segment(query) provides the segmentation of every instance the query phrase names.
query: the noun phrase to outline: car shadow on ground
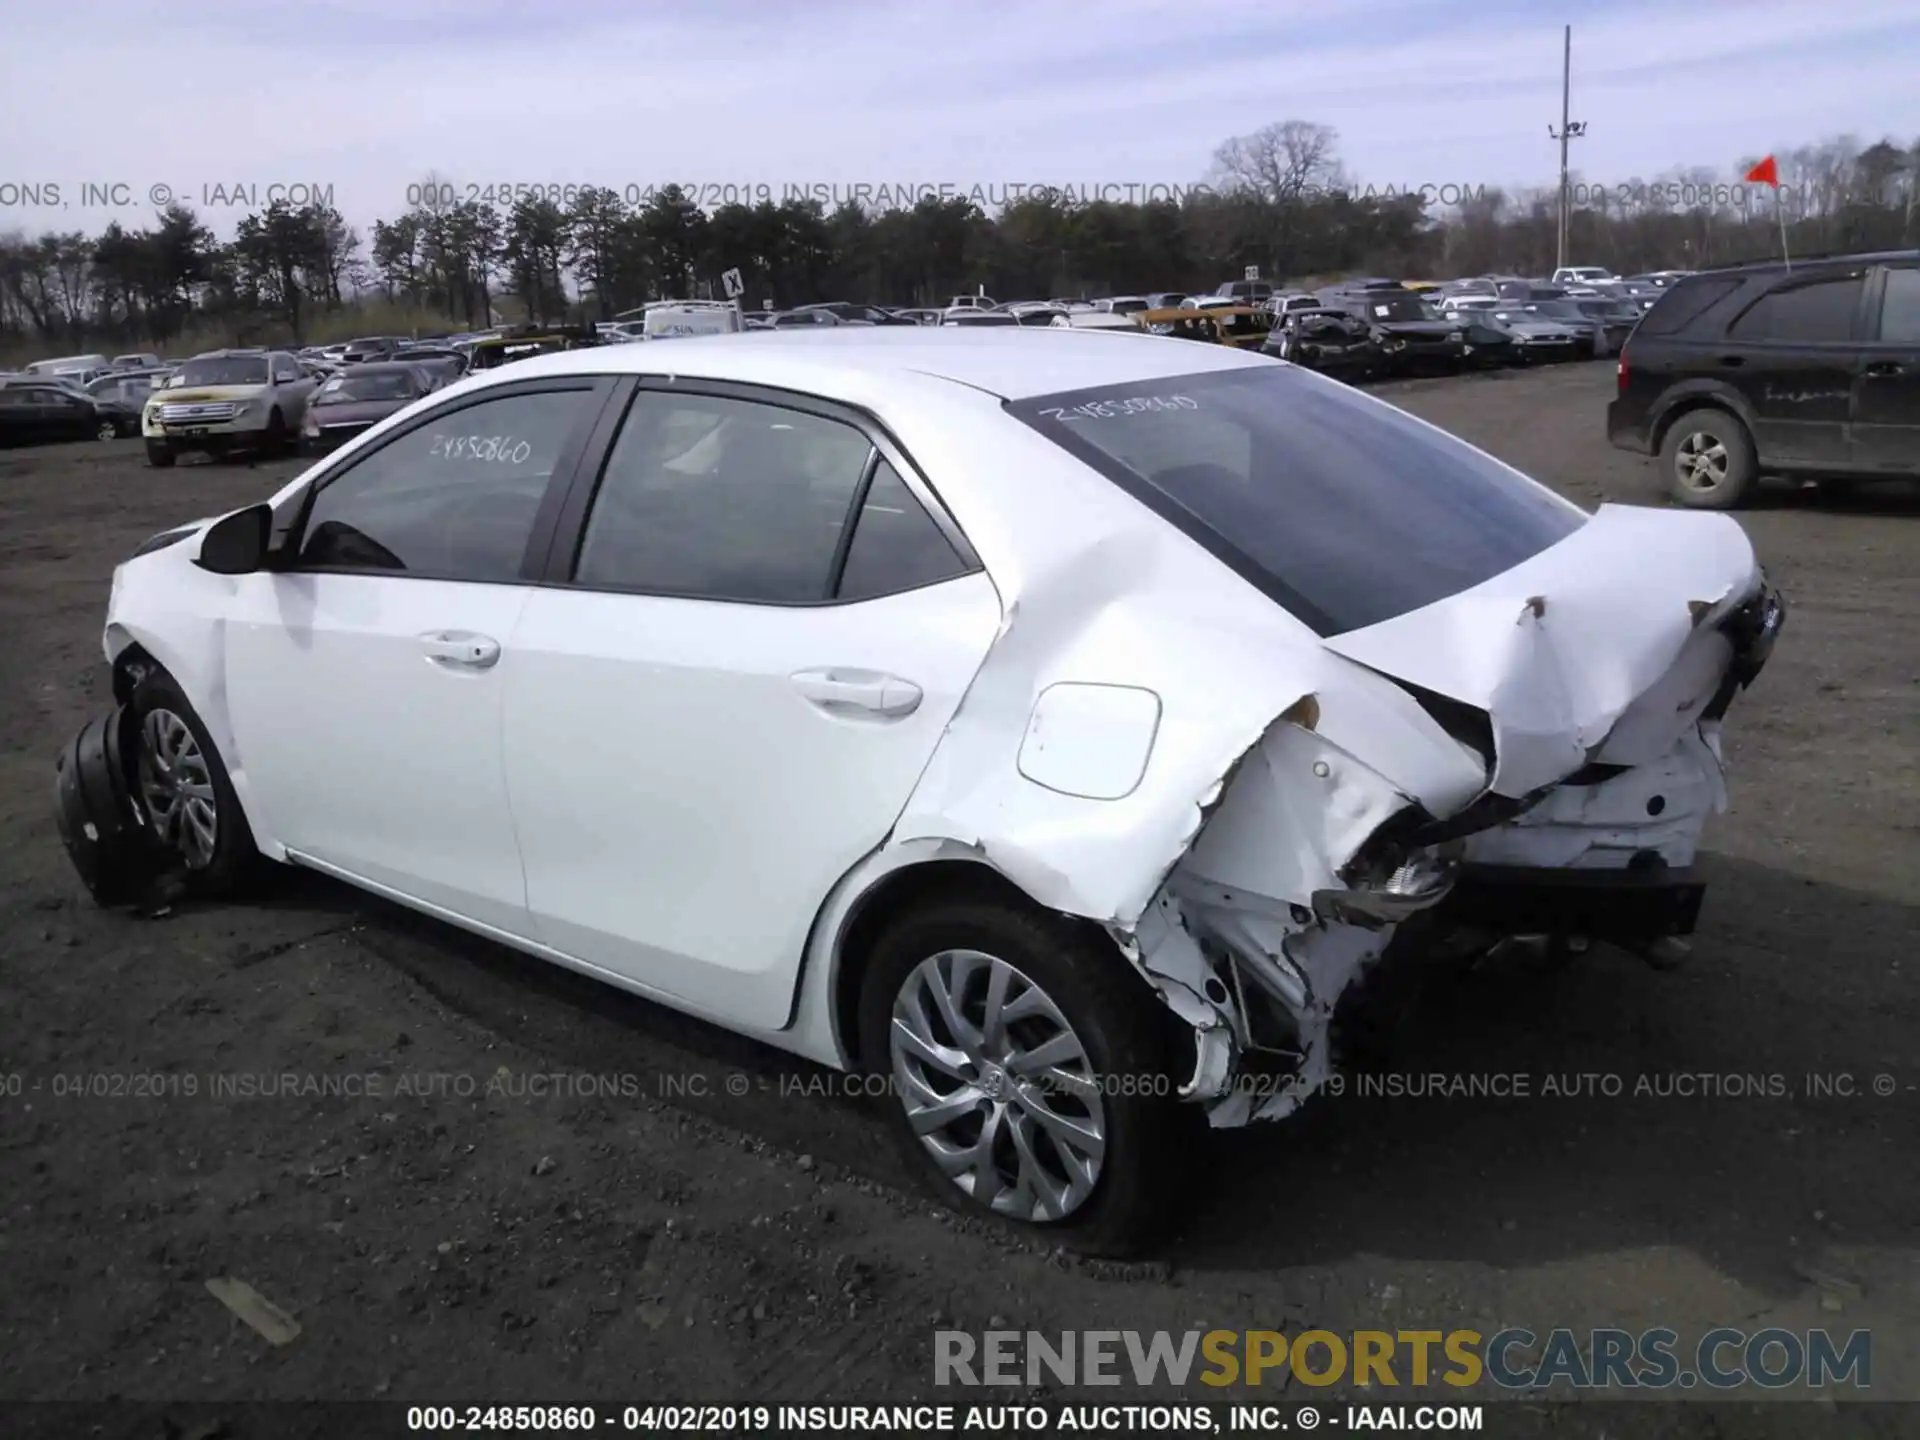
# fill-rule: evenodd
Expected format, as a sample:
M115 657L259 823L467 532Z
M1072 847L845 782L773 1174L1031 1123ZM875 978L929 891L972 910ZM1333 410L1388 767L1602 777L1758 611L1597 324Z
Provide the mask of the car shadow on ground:
M1899 1200L1920 1104L1920 1003L1901 986L1898 968L1920 928L1920 908L1739 860L1710 856L1708 905L1690 964L1671 974L1603 945L1561 966L1536 958L1490 960L1427 997L1387 1058L1285 1122L1212 1135L1207 1177L1165 1257L1182 1268L1250 1271L1328 1264L1362 1254L1515 1267L1642 1247L1685 1246L1743 1283L1785 1295L1801 1285L1786 1257L1822 1223L1858 1246L1912 1239L1914 1219ZM638 1092L895 1187L911 1183L882 1141L875 1104L840 1076L774 1049L309 874L282 884L269 908L335 917L372 954L440 1002L560 1072L638 1077ZM1844 1178L1887 1175L1884 1192ZM1876 1093L1879 1076L1894 1077L1895 1094Z

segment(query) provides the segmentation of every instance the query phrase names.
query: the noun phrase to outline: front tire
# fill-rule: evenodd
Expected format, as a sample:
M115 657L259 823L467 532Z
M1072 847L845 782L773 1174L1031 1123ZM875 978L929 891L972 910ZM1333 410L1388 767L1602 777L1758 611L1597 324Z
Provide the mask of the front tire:
M148 466L155 468L170 468L174 466L177 457L173 451L163 443L148 441L146 445L146 455Z
M1743 424L1731 414L1717 409L1700 409L1680 417L1668 431L1661 446L1661 461L1673 499L1686 508L1721 510L1735 509L1749 496L1758 475L1754 446Z
M870 1071L888 1076L889 1126L909 1165L943 1202L965 1213L998 1219L1088 1254L1132 1254L1159 1231L1193 1167L1188 1138L1203 1117L1174 1096L1180 1078L1164 1013L1147 986L1109 945L1062 920L998 900L954 898L899 917L878 938L864 977L859 1008L861 1054Z
M205 725L173 677L158 668L137 682L130 702L137 738L135 774L140 800L157 838L183 868L188 889L203 896L222 897L241 892L255 876L260 855L222 760Z

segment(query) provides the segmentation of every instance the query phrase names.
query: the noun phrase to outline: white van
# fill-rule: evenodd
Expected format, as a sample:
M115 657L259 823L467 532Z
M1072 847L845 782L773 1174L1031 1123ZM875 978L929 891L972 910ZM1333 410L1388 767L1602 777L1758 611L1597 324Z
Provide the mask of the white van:
M25 373L42 376L59 375L83 376L89 380L113 368L107 356L99 354L83 354L35 361L27 365Z
M739 311L732 302L690 300L686 301L661 301L646 307L642 321L642 333L649 340L697 335L737 333L743 329Z

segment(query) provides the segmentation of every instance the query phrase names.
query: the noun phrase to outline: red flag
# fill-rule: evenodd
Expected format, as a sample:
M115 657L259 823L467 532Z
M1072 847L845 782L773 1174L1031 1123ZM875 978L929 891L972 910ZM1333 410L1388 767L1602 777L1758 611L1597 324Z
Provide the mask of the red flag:
M1751 168L1744 177L1748 183L1761 183L1778 188L1780 184L1775 156L1769 155Z

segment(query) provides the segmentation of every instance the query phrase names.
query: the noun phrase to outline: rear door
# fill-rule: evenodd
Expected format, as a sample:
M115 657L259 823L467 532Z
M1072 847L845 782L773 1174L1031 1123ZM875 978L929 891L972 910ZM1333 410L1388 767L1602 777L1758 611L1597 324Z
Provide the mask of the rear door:
M1788 275L1737 315L1727 329L1725 344L1709 352L1709 371L1727 379L1746 396L1755 418L1757 447L1762 465L1788 465L1804 469L1845 468L1852 459L1851 421L1867 274L1865 266L1841 273L1829 271L1804 278Z
M1920 263L1884 267L1877 277L1869 303L1875 319L1860 353L1854 392L1853 457L1856 468L1906 475L1920 473Z
M536 937L556 949L731 1024L772 1030L787 1023L807 935L831 887L889 833L999 628L1002 613L995 590L902 453L859 416L782 393L686 381L637 390L598 478L576 481L543 586L532 593L512 637L503 734L507 773Z

